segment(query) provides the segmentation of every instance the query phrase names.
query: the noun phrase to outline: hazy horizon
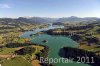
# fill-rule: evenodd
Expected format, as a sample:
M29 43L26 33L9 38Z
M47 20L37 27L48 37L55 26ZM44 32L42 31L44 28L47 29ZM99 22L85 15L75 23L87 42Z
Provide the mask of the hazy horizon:
M67 18L71 17L84 18L100 18L100 17L91 17L93 16L89 17L83 17L73 16L61 17L49 17L37 16L19 16L17 17L0 17L1 18L21 18L19 17L28 18L36 17L45 18Z

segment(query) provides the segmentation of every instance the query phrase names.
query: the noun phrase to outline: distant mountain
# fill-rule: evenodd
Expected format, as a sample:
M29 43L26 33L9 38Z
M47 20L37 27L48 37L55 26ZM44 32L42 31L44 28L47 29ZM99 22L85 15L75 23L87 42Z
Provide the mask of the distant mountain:
M27 18L23 17L19 17L18 20L29 22L38 23L49 23L56 22L57 18L52 18L40 17L33 17Z
M50 23L55 23L60 22L58 23L62 22L60 23L69 22L73 22L71 23L76 22L85 22L85 23L98 22L96 21L100 22L100 18L92 17L88 17L82 18L74 16L69 17L58 18L54 18L40 17L20 17L15 19L9 18L0 18L0 22L18 22L16 23L22 22L33 23L37 24Z
M99 19L100 19L100 18L92 17L88 17L82 18L74 16L70 16L72 17L68 17L58 18L54 18L40 17L33 17L27 18L21 17L21 21L22 20L35 23L49 23L62 22L93 22Z
M56 22L57 19L56 18L52 18L40 17L33 17L29 19L34 22L45 23L49 23Z
M86 22L91 21L95 21L99 19L100 19L100 18L92 17L79 18L79 17L72 16L70 17L60 18L56 21L59 22Z

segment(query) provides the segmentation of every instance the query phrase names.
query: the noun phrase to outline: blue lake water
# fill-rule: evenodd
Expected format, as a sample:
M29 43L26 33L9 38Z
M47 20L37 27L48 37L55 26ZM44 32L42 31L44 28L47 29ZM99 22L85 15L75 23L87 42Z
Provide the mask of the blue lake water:
M41 31L46 30L58 28L57 26L55 27L49 26L48 28L42 29L37 29L33 31L29 31L24 33L22 36L22 37L31 38L31 41L35 43L46 45L50 48L49 55L48 57L51 58L61 58L58 53L59 53L60 48L62 48L66 46L71 47L76 47L77 48L78 47L78 43L74 41L68 37L64 36L53 36L45 34L37 35L33 35L35 36L30 37L30 34L34 34ZM55 66L88 66L90 65L79 63L74 62L72 63L54 63ZM48 42L46 43L41 42L44 40L48 40ZM59 27L62 28L64 27Z

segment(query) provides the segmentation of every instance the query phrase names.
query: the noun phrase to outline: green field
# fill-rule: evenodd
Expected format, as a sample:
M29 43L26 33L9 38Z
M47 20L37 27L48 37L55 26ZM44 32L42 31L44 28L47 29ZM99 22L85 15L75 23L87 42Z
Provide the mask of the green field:
M2 66L32 66L32 64L23 58L21 57L17 57L13 59L5 60L2 64Z
M0 54L8 54L12 53L17 49L15 48L3 48L1 49L0 47Z

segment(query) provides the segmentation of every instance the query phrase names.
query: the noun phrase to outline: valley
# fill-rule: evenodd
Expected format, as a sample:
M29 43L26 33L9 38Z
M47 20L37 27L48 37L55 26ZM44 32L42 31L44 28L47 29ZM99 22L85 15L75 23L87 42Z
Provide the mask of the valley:
M80 22L72 23L68 22L56 23L57 22L53 23L37 24L38 23L27 22L22 20L10 19L1 19L0 24L0 43L0 64L3 66L11 66L15 65L22 66L42 66L46 65L51 66L64 66L69 65L74 66L72 65L83 66L87 66L91 65L92 66L93 64L79 63L79 64L74 61L72 62L74 63L50 63L52 64L46 63L40 63L39 61L40 57L47 58L45 57L54 58L61 58L61 56L59 54L61 48L67 47L76 48L80 50L88 51L93 53L100 57L100 47L99 45L100 41L99 37L100 29L100 23L99 25L98 21L87 23Z

